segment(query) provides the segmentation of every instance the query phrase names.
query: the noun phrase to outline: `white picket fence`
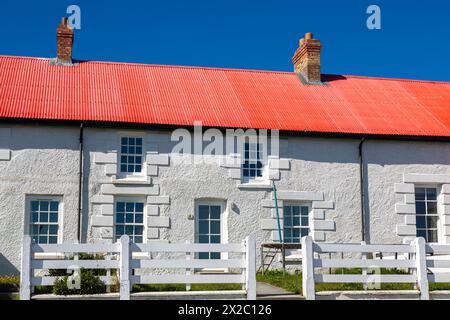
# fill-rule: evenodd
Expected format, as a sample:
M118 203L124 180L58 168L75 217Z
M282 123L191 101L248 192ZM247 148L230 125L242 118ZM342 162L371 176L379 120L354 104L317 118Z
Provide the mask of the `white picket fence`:
M410 244L395 244L391 245L383 244L354 244L320 243L314 242L310 236L302 237L302 253L303 257L302 266L303 295L308 299L315 299L315 283L362 283L366 285L386 283L415 283L420 293L420 298L425 300L429 299L429 282L450 282L450 245L426 244L424 238L417 238ZM362 274L327 274L325 268L362 268ZM375 270L382 268L404 269L406 274L367 274L368 269ZM395 259L388 259L372 258L380 253L394 254ZM322 269L322 272L317 272L317 269Z
M256 244L254 235L249 236L242 243L224 244L170 243L158 243L140 244L130 243L128 236L123 235L117 243L111 244L34 244L29 236L24 236L22 251L20 296L22 300L30 300L33 286L52 286L58 277L42 276L37 275L38 270L53 269L74 269L85 268L110 270L117 269L120 287L120 300L129 300L132 284L176 284L215 283L241 283L248 299L256 300ZM67 255L77 253L106 254L115 258L107 260L84 260L64 259ZM206 260L196 258L198 252L217 252L226 253L237 257ZM206 268L231 269L240 270L240 273L230 273L226 272L213 274L194 272ZM184 269L184 273L150 274L141 271L158 268L178 270ZM161 253L164 258L168 254L178 254L176 259L162 258L149 259L153 253ZM107 285L113 284L115 279L110 276L103 276L99 278Z

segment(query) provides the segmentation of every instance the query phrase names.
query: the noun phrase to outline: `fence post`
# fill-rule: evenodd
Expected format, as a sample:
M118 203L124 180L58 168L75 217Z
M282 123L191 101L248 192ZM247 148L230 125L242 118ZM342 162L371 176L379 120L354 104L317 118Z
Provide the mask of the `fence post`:
M186 251L188 252L185 253L186 257L186 260L189 261L191 260L191 252ZM191 274L191 270L190 268L186 268L185 272L187 276L190 276ZM191 285L190 283L186 283L186 291L191 291ZM191 241L187 240L184 242L188 245L191 243L189 242Z
M304 297L308 300L315 300L315 287L313 261L314 256L313 251L313 242L311 236L306 236L302 238L302 291Z
M122 235L120 239L120 250L121 248L120 255L120 300L130 300L130 278L129 280L130 272L130 260L131 256L130 251L129 235Z
M417 237L414 241L416 257L417 277L417 281L418 287L420 291L420 300L429 300L429 288L427 274L426 256L425 239L422 237Z
M368 283L366 280L363 284L363 288L366 292L368 288ZM362 274L363 276L367 276L367 268L362 268ZM366 260L367 258L367 253L363 252L361 258L362 260ZM366 244L366 242L365 241L361 241L361 245L365 246Z
M254 234L252 234L247 237L245 242L246 256L246 274L245 279L246 283L247 299L250 300L256 300L256 239Z
M23 239L22 245L21 260L20 285L20 300L30 300L31 294L31 275L32 277L31 270L31 254L32 256L31 247L31 238L29 235L25 235Z

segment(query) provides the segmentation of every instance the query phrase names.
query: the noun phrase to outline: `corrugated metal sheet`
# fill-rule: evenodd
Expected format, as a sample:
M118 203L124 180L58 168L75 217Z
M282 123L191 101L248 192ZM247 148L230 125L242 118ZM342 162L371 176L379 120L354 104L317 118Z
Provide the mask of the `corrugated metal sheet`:
M278 129L296 131L396 135L433 136L450 136L450 83L344 76L324 75L327 86L303 85L294 73L210 68L167 66L101 62L81 62L75 67L50 66L48 59L0 56L0 118L48 119L121 122L150 124L193 125L194 121L202 121L204 126Z

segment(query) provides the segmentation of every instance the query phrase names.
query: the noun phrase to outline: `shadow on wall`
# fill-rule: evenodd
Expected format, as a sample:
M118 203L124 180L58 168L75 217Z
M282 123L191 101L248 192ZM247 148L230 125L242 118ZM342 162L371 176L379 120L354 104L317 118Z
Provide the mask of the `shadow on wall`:
M0 253L0 276L3 275L19 275L19 270L12 264L10 262L4 255Z

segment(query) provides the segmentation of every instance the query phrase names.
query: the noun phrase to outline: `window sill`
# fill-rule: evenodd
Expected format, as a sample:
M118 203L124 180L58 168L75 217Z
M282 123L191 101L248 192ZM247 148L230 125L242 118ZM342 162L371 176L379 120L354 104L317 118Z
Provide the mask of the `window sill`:
M112 181L113 184L132 184L147 185L151 185L151 180L149 177L145 176L146 177L137 177L117 178L113 178Z
M250 190L254 189L263 190L272 190L273 188L271 184L266 182L250 182L248 183L242 183L238 185L238 188L241 189L245 189Z

